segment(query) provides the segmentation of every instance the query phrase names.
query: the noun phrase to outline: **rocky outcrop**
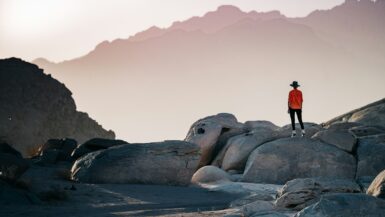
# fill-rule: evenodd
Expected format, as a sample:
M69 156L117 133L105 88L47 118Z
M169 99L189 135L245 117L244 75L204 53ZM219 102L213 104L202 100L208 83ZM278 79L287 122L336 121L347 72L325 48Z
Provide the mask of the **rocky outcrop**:
M30 148L43 143L51 138L73 138L81 143L91 138L99 137L104 138L115 138L114 132L104 130L98 123L93 120L85 113L76 111L76 106L71 93L64 85L53 78L49 75L44 74L43 70L34 65L15 58L0 60L0 135L4 141L14 145L14 147L25 155Z
M377 176L373 181L369 187L367 191L367 194L376 197L380 198L385 199L385 170L382 171L382 172L377 175Z
M333 146L315 140L304 138L284 138L263 144L254 150L247 162L243 177L243 181L247 182L283 184L288 181L297 178L322 177L344 178L353 179L355 175L356 165L356 160L353 156Z
M197 144L201 150L201 157L199 167L205 166L211 163L212 161L225 145L227 141L230 137L244 133L245 129L243 124L239 123L234 115L225 113L221 113L216 115L206 117L197 121L191 126L189 131L185 139L185 141Z
M339 116L323 124L326 126L332 125L332 124L336 123L353 122L368 126L377 126L383 128L385 128L385 98L380 100L364 106Z
M347 130L337 130L329 129L327 130L323 130L315 134L312 138L321 140L321 141L335 146L341 149L351 153L355 148L356 143L356 139L354 135Z
M364 216L373 217L379 217L384 215L385 211L385 200L379 199L365 194L349 193L339 193L333 194L325 195L321 197L320 201L304 209L295 216L298 217L334 217L339 216L360 217Z
M277 207L285 208L289 208L295 210L301 210L306 207L318 201L323 194L330 193L357 193L361 192L360 186L356 182L352 180L339 179L323 178L307 178L303 179L295 179L290 181L285 184L283 188L279 191L277 199L275 203Z
M93 138L80 145L74 150L73 149L72 156L75 160L76 159L82 156L91 152L92 152L105 149L119 145L125 144L129 144L126 141L120 140L107 139L97 138Z
M228 182L232 179L230 175L221 169L217 167L213 166L204 166L195 172L193 176L192 175L191 183L195 184L206 183L224 182Z
M152 184L175 185L188 185L193 175L197 168L200 157L199 148L196 144L180 141L163 141L165 142L138 144L130 144L122 145L90 153L77 160L72 167L72 179L77 181L89 183L133 183Z
M357 178L365 176L375 176L383 170L385 169L385 134L363 137L358 139L357 158L358 161L357 166L357 175L356 173Z

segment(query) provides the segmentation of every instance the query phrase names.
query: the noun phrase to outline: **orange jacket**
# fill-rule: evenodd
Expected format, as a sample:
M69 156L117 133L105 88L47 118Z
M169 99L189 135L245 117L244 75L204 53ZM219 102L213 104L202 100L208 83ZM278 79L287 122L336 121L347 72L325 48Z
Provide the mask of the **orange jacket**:
M303 100L302 93L301 91L297 89L294 89L289 92L289 100L288 98L289 107L292 109L302 109L302 104Z

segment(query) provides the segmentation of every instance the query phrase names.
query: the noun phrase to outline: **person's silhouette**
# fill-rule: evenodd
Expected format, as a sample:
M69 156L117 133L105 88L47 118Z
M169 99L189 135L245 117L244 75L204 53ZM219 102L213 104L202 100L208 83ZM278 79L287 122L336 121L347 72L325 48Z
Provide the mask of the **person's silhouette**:
M288 113L290 114L292 129L292 133L291 137L295 137L296 136L295 123L295 113L297 114L298 120L301 126L302 132L301 130L301 134L302 138L305 134L305 132L304 125L302 121L302 107L303 99L302 92L297 88L300 86L297 81L293 81L292 84L289 85L293 87L293 88L294 89L289 92L288 103Z

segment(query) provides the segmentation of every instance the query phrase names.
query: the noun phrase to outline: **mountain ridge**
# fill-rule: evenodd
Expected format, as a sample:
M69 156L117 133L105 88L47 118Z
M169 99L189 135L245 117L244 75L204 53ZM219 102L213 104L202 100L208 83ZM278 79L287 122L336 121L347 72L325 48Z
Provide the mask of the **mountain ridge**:
M337 30L346 21L348 26L354 25L354 29L359 29L359 18L349 19L350 13L339 14L342 18L331 16L334 10L351 10L347 2L332 9L318 12L322 18L317 18L321 23L330 22L335 18L336 27L330 28L335 34L322 34L322 25L311 25L306 23L315 23L305 18L278 18L269 16L265 19L255 19L252 12L239 12L239 9L228 7L236 16L225 21L230 25L222 27L223 23L210 22L218 25L199 28L197 23L202 22L208 17L218 17L217 11L207 13L203 16L188 19L184 22L193 22L184 29L182 21L166 29L150 28L158 36L142 35L146 40L118 39L110 42L104 41L86 55L75 59L57 64L41 65L70 87L79 106L110 125L121 134L131 135L131 131L145 141L169 138L182 138L183 132L182 127L199 117L225 110L231 113L243 114L240 119L249 119L257 114L267 118L279 124L284 124L287 118L280 108L285 107L286 95L288 84L293 80L298 80L305 86L307 113L310 118L320 122L334 116L340 112L383 97L384 88L381 82L385 79L381 69L385 66L380 59L384 57L385 49L380 43L373 52L369 48L379 42L366 42L365 35L355 35L353 44L349 40L341 41L339 37L347 34ZM382 11L373 8L384 2L376 3L357 3L358 10L367 11L367 7L374 12L368 15L367 20L374 20L385 15ZM379 22L366 26L374 31L365 32L385 43ZM156 121L157 137L152 139L145 137L145 133ZM165 126L161 124L176 116L180 118L177 120L178 130L169 125ZM269 114L256 103L249 102L251 99L271 108ZM110 105L112 115L100 106L104 104ZM365 87L365 91L358 91L357 84ZM142 114L141 117L133 117L125 114ZM122 117L129 124L124 126L121 122ZM178 107L169 108L177 103L181 103ZM123 138L130 142L135 138ZM153 115L160 112L162 116Z

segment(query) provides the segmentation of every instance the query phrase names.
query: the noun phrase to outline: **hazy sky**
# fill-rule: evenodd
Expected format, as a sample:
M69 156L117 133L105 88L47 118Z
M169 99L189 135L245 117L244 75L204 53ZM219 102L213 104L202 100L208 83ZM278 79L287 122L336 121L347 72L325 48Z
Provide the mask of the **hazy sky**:
M328 9L343 2L345 0L0 0L0 58L16 56L30 61L39 57L44 57L50 60L59 61L70 59L86 54L103 40L112 40L118 38L126 38L153 25L160 27L168 27L175 21L188 19L193 16L203 16L206 12L215 10L218 6L228 4L235 5L245 11L263 11L278 10L287 16L305 16L312 11L318 9Z

